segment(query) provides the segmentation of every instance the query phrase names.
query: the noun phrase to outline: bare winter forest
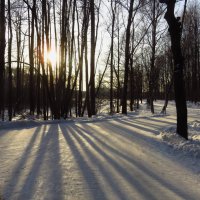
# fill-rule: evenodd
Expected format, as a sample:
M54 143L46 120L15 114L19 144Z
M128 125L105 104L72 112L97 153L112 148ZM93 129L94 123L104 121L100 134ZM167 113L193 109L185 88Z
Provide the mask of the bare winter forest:
M0 111L2 120L11 120L16 116L26 117L27 114L34 115L45 120L65 118L73 116L79 117L96 115L100 110L101 105L106 101L109 105L109 114L121 113L127 114L127 110L139 109L139 101L146 99L150 109L154 114L154 100L159 99L166 99L163 109L165 113L168 99L176 99L177 105L177 112L182 116L181 124L187 124L185 100L196 102L200 100L200 63L199 44L200 16L199 1L195 0L187 1L174 1L122 0L113 0L109 1L103 0L23 0L1 0L0 5L0 97ZM175 73L180 70L180 74Z
M0 161L0 200L161 200L198 200L200 196L200 45L200 0L0 0Z

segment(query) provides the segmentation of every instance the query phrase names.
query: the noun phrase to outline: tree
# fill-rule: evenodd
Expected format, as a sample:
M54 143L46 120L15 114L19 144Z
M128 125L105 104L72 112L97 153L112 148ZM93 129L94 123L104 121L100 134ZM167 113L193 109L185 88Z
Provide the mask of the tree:
M91 101L90 99L91 109L91 114L94 115L96 114L95 101L95 48L96 44L95 37L95 5L94 0L91 0L90 3L91 20L91 55L90 59L91 61L90 66L91 64L90 81L90 95Z
M8 113L9 121L13 120L12 119L12 65L11 60L12 62L11 58L12 54L12 41L13 37L12 28L11 13L11 9L10 0L8 0L8 30L9 28L8 33L9 37L8 46L8 69L9 73L8 78Z
M160 3L166 3L167 5L167 11L165 15L165 18L169 26L169 31L171 39L171 47L173 55L174 63L174 85L175 97L177 116L177 133L186 139L188 139L187 122L187 110L186 101L185 88L183 76L184 60L182 53L181 44L182 27L182 23L180 21L179 22L180 18L176 18L174 13L175 9L176 0L170 0L172 1L164 0L160 0Z
M183 54L185 58L185 63L186 89L187 99L192 101L196 103L196 102L200 100L199 83L200 83L199 78L199 70L198 70L200 65L199 56L199 50L200 44L199 46L200 38L200 34L199 36L200 31L199 27L200 23L200 15L198 1L192 1L187 7L187 11L185 15L182 37Z
M114 37L115 21L116 15L115 17L116 13L116 1L114 0L114 3L113 0L111 0L111 4L112 16L112 23L111 38L111 57L110 72L110 114L113 114L113 71L114 65L113 67L114 63Z
M0 103L0 114L3 121L4 119L4 84L5 68L5 64L4 66L5 60L5 0L0 0L0 32L0 64L0 96L1 94Z
M127 114L127 96L128 80L129 67L130 55L130 45L131 29L131 25L132 21L133 11L134 0L131 0L130 3L129 9L128 20L126 31L126 35L125 52L125 64L124 69L125 67L124 78L123 94L122 99L122 112L123 114Z

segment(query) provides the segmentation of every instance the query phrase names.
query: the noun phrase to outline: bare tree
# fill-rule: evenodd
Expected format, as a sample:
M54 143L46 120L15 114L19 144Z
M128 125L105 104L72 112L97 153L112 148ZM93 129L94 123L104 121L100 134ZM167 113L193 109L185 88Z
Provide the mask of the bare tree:
M181 44L182 27L182 23L180 21L179 22L180 18L176 18L174 12L175 12L175 8L176 0L166 1L168 0L160 0L160 3L166 3L167 5L167 11L165 15L165 18L169 26L169 31L171 39L172 50L174 62L174 84L175 98L177 114L177 133L186 139L188 139L187 122L187 108L186 104L185 87L183 76L184 60L182 53Z
M1 94L0 103L0 111L1 119L4 120L4 98L5 100L4 93L4 89L5 71L5 38L5 0L1 0L0 3L0 36L0 69L0 96Z
M12 29L11 12L11 7L10 0L8 0L8 39L9 37L8 46L8 69L9 73L8 78L9 76L8 81L8 86L9 84L8 89L8 113L9 121L13 120L12 119L12 113L13 115L12 106L12 62L11 58L12 54L12 44L13 34Z
M128 15L128 21L126 30L126 34L125 51L125 62L124 69L125 67L124 78L123 94L122 99L122 112L123 114L127 114L127 97L128 81L129 66L130 58L130 46L131 30L131 25L132 21L133 11L134 0L130 0L130 3Z
M91 110L91 114L94 115L96 114L95 101L95 48L96 44L95 29L95 5L94 0L91 0L90 3L91 22L91 57L91 61L90 66L91 64L90 83L90 98Z

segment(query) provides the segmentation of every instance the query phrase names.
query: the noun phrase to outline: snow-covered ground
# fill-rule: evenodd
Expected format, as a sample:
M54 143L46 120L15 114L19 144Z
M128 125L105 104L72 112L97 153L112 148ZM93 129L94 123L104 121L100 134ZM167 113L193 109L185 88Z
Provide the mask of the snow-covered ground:
M174 102L170 102L166 115L159 114L163 105L163 101L157 101L155 104L157 114L153 115L149 112L145 111L146 105L141 105L140 111L130 113L126 116L118 115L111 116L103 115L90 119L73 119L66 121L55 121L43 122L35 120L19 121L10 123L6 122L0 124L0 195L6 200L60 200L64 199L69 200L135 200L150 199L175 200L183 199L190 200L200 200L200 107L192 104L188 104L189 126L189 140L186 141L175 134L175 130L176 120Z

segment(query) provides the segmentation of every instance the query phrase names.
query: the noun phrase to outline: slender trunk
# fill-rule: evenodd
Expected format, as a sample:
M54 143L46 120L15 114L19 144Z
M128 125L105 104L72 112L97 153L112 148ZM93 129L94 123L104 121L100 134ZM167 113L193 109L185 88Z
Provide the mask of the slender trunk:
M131 56L130 61L130 111L133 111L134 109L134 74L133 63L133 59Z
M36 0L34 0L33 3L32 12L31 29L31 36L30 49L30 53L29 57L30 61L30 67L29 74L30 72L29 83L29 92L30 114L33 115L34 115L35 105L35 96L34 79L34 44L35 30L34 26L35 22L36 4Z
M91 61L90 66L91 64L90 82L90 96L91 110L91 114L94 115L96 114L95 101L95 42L96 44L95 37L95 7L94 0L91 0L90 3L91 20L91 57Z
M1 96L0 101L0 116L3 121L4 119L4 94L5 90L4 92L5 73L5 64L4 66L5 60L5 0L0 0L0 33L0 66L0 92Z
M45 10L44 3L46 2L42 1L42 42L41 59L42 75L43 75L42 78L42 95L43 99L42 97L43 107L43 116L44 120L47 120L47 109L46 92L45 88L46 89L45 85L48 83L48 77L46 75L45 70L44 57L45 35L44 30L45 32L45 23L44 8ZM46 80L47 78L47 82L46 84Z
M131 0L130 2L129 13L127 27L126 32L126 36L125 53L125 64L124 81L123 91L122 102L122 112L123 114L127 114L127 98L128 82L129 65L130 57L130 38L131 32L130 34L132 20L133 12L133 8L134 0Z
M113 5L113 1L111 1L112 17L112 23L111 38L111 57L110 72L110 114L113 114L113 68L114 52L114 34L115 20L116 4L116 2L114 3L115 5Z
M17 75L16 79L17 77L16 93L16 99L14 113L15 116L15 112L19 112L20 107L21 95L21 90L20 92L21 86L21 74L20 65L21 51L20 53L21 45L21 16L18 16L18 26L16 30L16 34L17 46Z
M8 69L9 73L8 84L9 84L8 89L9 90L8 93L8 113L9 121L13 120L12 119L12 68L11 64L12 60L11 62L12 50L12 39L13 35L12 31L11 16L11 11L10 0L8 0L8 36L9 40L8 47Z
M120 26L119 21L119 13L118 15L118 48L117 46L118 51L117 58L118 56L117 63L117 113L121 112L120 111L119 107L120 101L121 97L120 99L120 73L119 75L120 71L120 33L119 24Z
M85 108L86 105L87 107L88 118L92 116L91 111L90 99L89 86L89 82L88 65L88 49L87 40L88 42L87 34L88 26L88 22L87 22L89 17L87 11L87 0L84 0L84 8L85 24L85 31L84 36L85 40L84 38L85 44L85 65L86 81L85 79L86 83L86 96L85 103L83 108L82 115L83 116Z
M41 65L40 62L41 46L41 42L40 38L41 37L37 38L37 67L38 65L37 72L37 115L39 116L41 113L40 106L41 108L40 101L40 96L41 92L40 91L41 87L39 86L41 86L40 75L40 69Z
M67 83L67 87L65 96L66 96L65 100L66 100L65 112L65 116L64 116L65 118L69 116L68 115L71 105L72 98L73 98L71 94L72 86L71 88L72 74L73 57L74 53L74 41L75 25L75 18L76 4L76 0L74 0L73 6L72 17L72 28L71 39L70 44L72 45L69 45L70 49L69 54L69 69Z
M152 114L153 112L154 114L154 106L153 102L155 93L154 89L155 85L154 86L155 82L154 80L155 78L155 60L156 44L156 2L157 1L153 0L153 11L152 28L152 43L151 52L152 50L151 55L152 53L151 58L150 74L149 81L149 101Z

